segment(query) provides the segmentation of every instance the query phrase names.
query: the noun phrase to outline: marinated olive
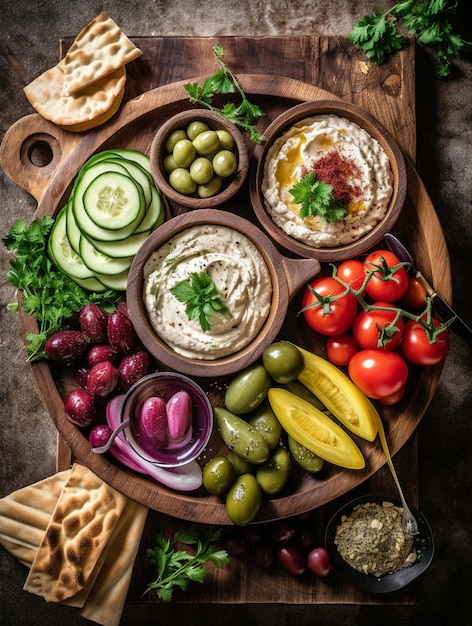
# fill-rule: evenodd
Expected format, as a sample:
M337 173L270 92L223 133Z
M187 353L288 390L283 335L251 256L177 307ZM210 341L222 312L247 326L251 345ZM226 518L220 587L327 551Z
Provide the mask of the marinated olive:
M190 175L195 182L200 185L207 184L212 179L213 175L213 167L210 160L205 157L198 157L191 163L190 168Z
M195 148L192 142L188 139L180 139L175 145L173 149L172 153L174 160L178 167L188 168L195 158L196 154Z
M188 139L185 130L179 129L172 132L168 137L165 144L165 148L166 152L171 153L175 145L178 141L184 139Z
M229 150L219 150L213 158L212 162L213 168L216 174L222 177L227 177L231 175L236 171L237 167L237 159L234 153Z
M226 493L233 483L235 476L235 471L230 461L225 457L217 456L206 463L203 469L203 485L208 492L215 495Z
M248 420L251 426L252 426L261 433L271 449L275 448L281 440L282 428L273 411L267 399L263 403L248 415Z
M233 150L235 144L234 139L231 134L227 131L223 129L218 129L216 131L220 141L220 145L222 149L229 150Z
M238 455L248 462L257 464L266 462L270 455L270 449L260 432L253 428L243 419L220 407L214 407L214 414L216 425L219 433L226 445Z
M325 461L309 450L290 436L288 436L288 443L290 451L296 463L306 471L310 473L318 473L323 467Z
M175 161L172 153L165 157L163 164L164 164L164 169L165 169L167 173L169 173L178 167Z
M262 364L256 364L247 368L238 374L230 383L225 394L225 403L227 410L237 415L243 415L249 413L256 408L267 398L267 394L272 382L270 377L267 371Z
M281 341L272 344L265 349L262 357L264 366L272 378L278 383L285 384L294 381L302 371L304 366L304 360L302 355L296 346L288 342Z
M230 519L235 525L244 526L248 524L254 520L258 513L261 505L262 497L261 489L256 480L255 476L251 474L244 474L236 479L230 489L226 499L226 510Z
M269 495L274 495L281 491L286 484L290 475L291 463L290 454L282 447L278 447L272 454L269 460L265 463L259 466L256 471L256 479L263 492Z
M208 183L199 185L197 189L198 195L201 198L206 198L214 196L218 194L222 188L223 184L223 181L220 176L214 175Z
M212 153L219 149L220 141L216 131L210 130L206 130L196 136L193 140L193 144L196 150L199 154L204 156Z
M187 137L192 141L201 133L205 131L210 130L208 125L204 122L200 120L195 120L189 124L186 130Z
M228 450L227 457L233 467L234 472L236 476L239 476L246 473L253 473L254 469L254 465L248 461L247 461L231 450Z
M190 175L189 171L183 168L177 168L170 173L169 178L169 182L174 189L180 193L186 195L190 195L194 193L198 185L193 180Z

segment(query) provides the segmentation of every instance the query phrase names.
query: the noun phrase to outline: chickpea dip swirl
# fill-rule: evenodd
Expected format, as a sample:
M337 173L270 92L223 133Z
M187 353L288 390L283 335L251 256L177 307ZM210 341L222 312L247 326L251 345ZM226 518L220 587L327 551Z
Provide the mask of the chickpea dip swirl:
M269 270L261 254L248 238L232 228L217 225L205 224L188 228L173 237L154 252L146 263L144 269L144 301L151 324L159 337L176 352L189 358L205 360L214 360L234 353L242 349L255 338L266 320L271 306L272 286ZM223 303L229 312L213 312L209 318L210 330L203 332L198 319L188 320L185 305L171 293L171 289L178 283L189 278L190 274L206 272L215 283Z
M393 193L393 175L388 157L381 145L368 133L358 125L345 118L330 113L304 119L297 123L275 141L269 150L265 162L262 188L266 209L276 224L288 235L308 245L321 248L341 246L354 242L373 229L386 213ZM299 216L299 206L289 191L307 172L316 171L316 162L335 156L340 161L351 165L350 174L346 177L346 169L338 175L352 186L351 198L343 202L347 211L346 217L336 222L329 222L320 216L311 216L302 220ZM324 179L321 174L318 179Z

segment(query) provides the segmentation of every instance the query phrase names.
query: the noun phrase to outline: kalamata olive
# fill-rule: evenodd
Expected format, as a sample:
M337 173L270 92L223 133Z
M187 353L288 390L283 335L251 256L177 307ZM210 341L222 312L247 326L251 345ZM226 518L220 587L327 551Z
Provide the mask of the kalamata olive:
M276 551L276 558L278 563L284 570L293 575L301 575L307 570L307 557L301 548L292 543L287 543L278 547Z
M253 474L244 474L236 479L229 491L227 496L225 505L228 516L235 525L244 526L248 524L254 520L258 513L261 505L262 497L261 490Z
M85 352L88 345L88 341L85 335L81 331L73 330L62 330L54 333L46 340L44 348L46 356L51 360L68 366L77 362Z
M70 392L66 398L64 406L65 417L74 424L80 427L87 427L92 423L96 416L96 409L93 397L86 391L81 389L77 389Z
M297 536L299 525L296 519L292 518L286 518L288 519L281 520L274 524L273 529L272 527L271 537L274 542L282 544L293 540Z
M248 545L244 538L238 533L232 533L224 538L223 543L222 541L223 547L227 551L230 556L238 556L246 553L248 549Z
M208 461L203 468L203 485L208 492L215 495L220 495L226 493L234 482L235 474L233 467L227 457L217 456Z
M125 301L121 301L118 303L117 310L120 312L124 315L129 319L130 319L130 316L128 307L126 302Z
M89 373L87 381L87 390L90 395L95 398L104 398L114 391L117 386L119 379L119 373L116 367L109 361L106 361L98 363L92 367Z
M107 337L107 313L98 305L94 303L89 303L82 308L79 315L79 324L82 331L92 341L96 343L102 343L106 341Z
M110 345L123 354L131 353L135 349L137 342L137 338L136 333L132 325L131 320L122 312L117 310L108 315L107 326L107 335Z
M225 403L227 410L237 415L243 415L249 413L258 407L267 397L268 390L272 383L271 379L269 375L262 364L255 364L245 369L233 378L228 387L225 394Z
M312 550L315 546L315 540L316 542L315 534L311 528L307 524L303 523L300 527L297 534L297 541L302 548L307 551Z
M213 169L216 174L224 178L231 176L235 172L237 168L237 159L235 154L229 150L219 150L213 158L212 163Z
M112 429L104 424L99 424L92 429L89 436L89 442L92 448L104 446L108 441L112 433Z
M278 383L285 384L293 381L298 377L304 366L303 356L296 346L288 342L281 341L272 344L265 349L262 357L264 366L272 378Z
M120 377L120 388L125 391L126 391L136 382L145 375L149 373L150 365L150 361L149 354L144 350L138 350L137 352L124 356L118 366L118 370Z
M163 399L156 396L152 396L145 401L141 409L139 417L139 427L140 433L146 437L152 445L159 448L166 447L169 442L169 437L167 425L167 416L166 405Z
M275 561L275 552L273 547L268 544L263 543L257 547L251 555L251 559L250 560L252 564L260 568L266 568L271 566Z
M259 525L250 525L242 528L241 533L246 540L250 544L258 544L262 542L265 536L266 532L266 527Z
M77 368L75 372L75 379L81 388L86 389L88 377L90 371L89 367L82 366L82 367Z
M273 411L268 400L264 400L261 405L249 414L247 416L249 424L259 431L271 449L275 448L279 444L282 432L282 428Z
M108 344L99 344L91 347L87 354L87 362L90 367L92 367L100 362L107 361L113 362L118 356L118 351L112 346Z
M286 484L290 475L291 465L291 460L290 455L285 448L280 446L273 451L268 461L257 467L256 474L256 479L263 492L269 495L274 495L280 492Z
M191 195L196 192L197 187L197 183L191 178L190 173L187 169L178 167L171 172L169 176L169 182L172 187L178 192L184 195Z
M327 551L322 547L318 547L310 551L307 557L307 563L310 570L316 575L320 577L325 577L329 575L332 569L331 560L329 555Z

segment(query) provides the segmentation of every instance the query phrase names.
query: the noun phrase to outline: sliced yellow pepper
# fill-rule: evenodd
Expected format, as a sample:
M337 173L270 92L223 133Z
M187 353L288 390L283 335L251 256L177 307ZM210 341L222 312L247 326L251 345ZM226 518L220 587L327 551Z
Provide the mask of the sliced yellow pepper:
M322 403L343 425L355 434L370 442L374 441L381 422L379 414L371 402L359 388L337 367L325 359L297 346L304 358L304 368L298 378Z
M273 411L283 427L290 436L310 451L326 461L348 469L361 469L365 467L365 460L358 446L344 430L313 405L296 395L282 388L271 388L267 394Z

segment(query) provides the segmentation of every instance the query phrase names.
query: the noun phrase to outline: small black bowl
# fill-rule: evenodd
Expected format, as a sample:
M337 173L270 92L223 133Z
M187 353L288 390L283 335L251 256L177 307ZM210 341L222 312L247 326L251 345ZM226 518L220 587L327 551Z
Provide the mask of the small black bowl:
M342 506L332 517L327 526L325 534L325 545L330 556L333 568L341 577L355 585L364 591L372 593L389 593L401 589L419 577L429 566L433 558L434 550L434 542L430 525L421 513L410 506L411 510L417 521L420 533L414 537L414 549L417 555L417 559L415 563L396 572L378 577L371 574L367 575L356 570L345 561L338 551L334 542L336 529L340 523L343 515L349 516L357 505L369 502L380 502L387 501L401 507L401 501L397 498L380 494L374 494L360 497Z

